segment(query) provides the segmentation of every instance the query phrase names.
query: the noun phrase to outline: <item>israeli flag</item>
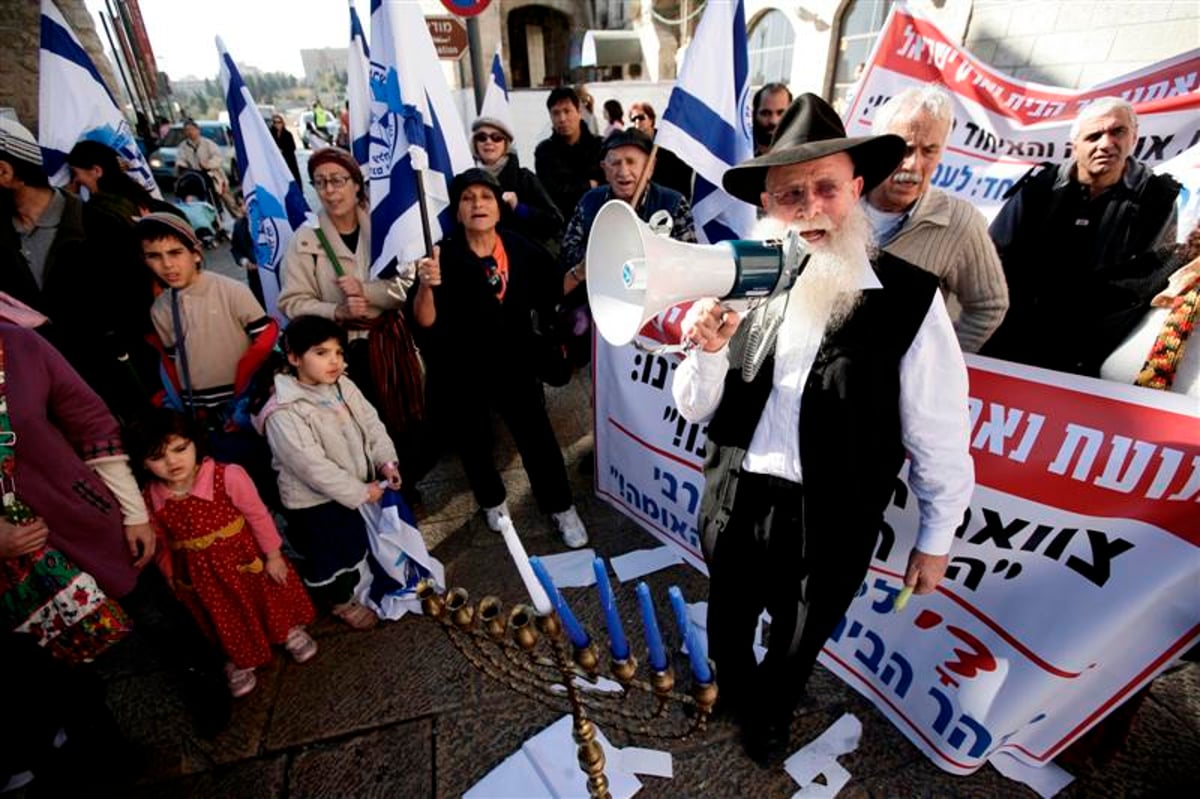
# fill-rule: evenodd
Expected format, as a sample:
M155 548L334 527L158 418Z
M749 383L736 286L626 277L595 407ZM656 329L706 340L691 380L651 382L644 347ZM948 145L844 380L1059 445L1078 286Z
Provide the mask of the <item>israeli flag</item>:
M351 38L348 53L347 69L351 149L356 161L361 165L366 165L369 155L369 137L371 108L369 48L366 37L352 0L349 5Z
M479 116L494 118L504 123L511 130L515 129L510 116L507 84L502 66L501 49L498 44L492 63L485 94Z
M374 277L395 264L406 266L426 255L417 186L418 173L422 175L432 241L440 240L453 224L453 210L449 208L448 186L454 175L474 165L462 121L446 82L419 4L397 0L372 0L370 83L372 93L369 156L366 171L370 187L372 236L371 247L371 273Z
M721 190L721 177L728 168L751 157L753 153L749 94L747 41L743 0L728 3L709 3L689 45L678 78L658 127L657 142L696 170L692 207L698 240L706 244L749 235L755 220L755 209Z
M295 230L305 222L309 210L302 193L266 125L233 60L220 37L215 38L220 61L220 80L234 137L237 165L248 215L251 233L255 239L258 266L268 313L282 320L275 307L280 290L280 263Z
M136 143L134 134L91 59L52 0L42 0L40 22L39 76L39 140L46 172L54 186L62 186L70 181L70 173L66 161L69 152L80 140L95 140L115 150L126 165L126 173L160 200L161 195L150 169Z

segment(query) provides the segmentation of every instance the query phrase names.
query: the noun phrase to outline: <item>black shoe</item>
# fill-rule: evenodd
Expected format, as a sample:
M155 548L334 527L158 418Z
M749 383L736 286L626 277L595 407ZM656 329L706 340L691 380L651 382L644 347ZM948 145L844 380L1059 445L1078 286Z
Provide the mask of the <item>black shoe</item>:
M790 739L790 723L777 721L747 724L743 730L743 748L747 755L760 767L768 769L775 768L782 764L787 755L788 744Z

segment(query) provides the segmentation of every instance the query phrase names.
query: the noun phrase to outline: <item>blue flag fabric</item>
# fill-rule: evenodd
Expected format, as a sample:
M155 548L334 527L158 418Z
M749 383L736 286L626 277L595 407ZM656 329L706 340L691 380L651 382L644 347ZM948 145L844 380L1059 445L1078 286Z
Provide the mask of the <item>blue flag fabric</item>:
M367 38L352 0L349 5L351 33L347 69L351 149L356 161L361 165L366 165L369 155L370 110L371 103L370 82L370 52Z
M721 190L721 177L726 169L751 157L753 152L749 97L747 41L743 0L726 3L709 3L689 45L678 78L658 127L657 142L696 170L692 207L697 235L701 242L710 243L749 235L755 220L755 209Z
M376 277L390 268L403 269L426 254L417 187L418 174L422 177L432 242L441 239L453 223L448 187L454 175L474 165L462 121L446 82L419 4L397 0L372 0L370 56L371 122L366 176L370 186L372 235L371 248L371 274Z
M39 140L46 172L53 185L65 185L71 178L66 158L75 144L82 140L95 140L115 150L126 165L127 174L159 199L161 194L150 169L136 142L133 132L91 59L52 0L42 0L40 22L39 77Z
M268 313L278 317L276 303L281 286L280 265L294 231L306 222L309 212L301 187L294 179L280 151L272 138L236 65L218 36L216 44L220 60L220 79L234 137L236 158L252 234L256 243L257 261Z

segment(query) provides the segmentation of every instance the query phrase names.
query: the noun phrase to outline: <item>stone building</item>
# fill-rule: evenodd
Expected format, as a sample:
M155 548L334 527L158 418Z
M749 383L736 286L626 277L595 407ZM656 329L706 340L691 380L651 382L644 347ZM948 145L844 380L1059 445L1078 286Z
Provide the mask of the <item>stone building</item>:
M5 44L0 50L0 107L12 107L21 122L36 133L38 118L38 60L40 0L1 0L0 5L0 38ZM57 6L83 44L114 96L118 96L117 79L110 63L104 53L94 19L87 9L83 0L55 0Z
M1091 2L1087 0L911 0L908 7L918 10L984 62L1019 79L1067 87L1086 87L1195 47L1200 40L1200 3L1193 0L1139 0L1135 2ZM506 69L512 88L548 86L570 81L637 77L669 82L675 78L678 52L702 14L704 0L495 0L479 18L484 53L489 57L497 42L502 42ZM866 60L893 0L745 0L752 84L782 80L799 89L836 97L853 83L858 65ZM622 29L641 44L640 59L630 64L601 63L591 71L579 62L588 31L610 31ZM601 62L605 60L604 48L596 47Z

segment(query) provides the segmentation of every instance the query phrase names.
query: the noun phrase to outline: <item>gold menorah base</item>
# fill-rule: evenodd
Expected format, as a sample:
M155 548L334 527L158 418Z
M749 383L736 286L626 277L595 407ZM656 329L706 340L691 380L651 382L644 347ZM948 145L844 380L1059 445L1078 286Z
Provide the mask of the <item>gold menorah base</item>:
M518 603L506 616L500 599L489 595L472 606L468 592L459 586L441 594L432 582L422 581L416 590L426 615L438 622L456 649L482 672L515 692L572 715L579 767L587 775L589 796L599 799L610 799L604 752L596 737L596 722L606 728L656 739L682 739L705 729L719 692L715 682L694 684L690 695L675 690L675 675L669 664L664 671L650 671L649 681L638 678L638 661L632 655L624 660L610 660L607 672L624 690L613 694L582 689L576 680L595 686L602 675L601 661L593 641L583 648L570 645L557 614L538 615L532 607ZM566 688L562 693L554 689L560 684Z

